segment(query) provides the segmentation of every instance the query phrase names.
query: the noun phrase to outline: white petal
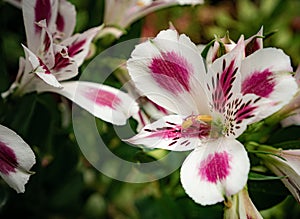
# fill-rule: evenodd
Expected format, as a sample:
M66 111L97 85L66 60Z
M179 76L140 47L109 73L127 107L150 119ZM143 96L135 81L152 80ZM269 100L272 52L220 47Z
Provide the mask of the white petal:
M76 62L73 58L69 57L68 53L67 52L67 48L64 46L58 45L54 45L54 57L55 62L52 68L51 67L51 71L58 81L61 81L69 79L75 77L78 73L78 67Z
M211 64L213 65L208 66L208 74L205 75L206 89L207 96L209 97L210 104L213 108L214 111L218 112L223 113L225 109L225 105L230 101L235 98L236 95L240 93L240 66L243 55L244 49L244 42L242 37L237 45L233 50L217 59Z
M292 71L290 60L288 56L284 54L282 50L272 48L268 48L259 50L246 58L242 63L241 69L242 79L242 93L245 94L249 93L253 93L263 98L269 99L269 111L261 110L261 118L264 118L272 114L277 111L285 105L290 101L297 90L297 85L295 80L288 72Z
M247 218L260 219L264 219L256 208L249 196L249 195L246 189L244 189L238 193L238 202L239 200L238 206L239 218Z
M300 123L300 109L299 111L292 115L288 117L281 121L282 128L283 127L287 127L293 125L298 125L299 127Z
M166 30L159 33L157 37L138 45L132 53L132 58L128 59L127 66L132 79L139 90L152 101L161 106L175 113L184 115L199 114L208 114L208 107L206 98L201 83L201 75L205 74L204 64L198 49L190 40L187 36L178 34L175 30Z
M40 21L45 19L47 24L47 26L50 30L54 28L55 23L57 15L58 5L58 1L56 0L44 0L46 1L38 0L23 0L22 5L23 16L26 34L28 48L34 52L35 53L38 49L41 44L41 31L40 27L38 27L36 23L40 22Z
M297 173L300 177L300 149L296 150L282 150L282 153L278 154L281 156L286 159L286 161Z
M244 95L238 94L236 98L229 102L225 107L225 111L222 118L225 129L223 131L225 136L230 136L236 138L243 133L246 129L248 124L261 120L266 117L262 117L262 112L264 113L269 110L269 101L265 99L261 99L261 98L254 94L248 94Z
M3 179L13 188L18 192L25 192L25 186L30 176L30 171L31 167L35 164L35 156L29 146L21 137L11 130L1 125L0 126L0 144L1 148L0 155L0 163L1 165L0 170L0 174ZM3 160L3 156L5 156L5 160Z
M189 4L194 5L198 4L202 4L205 2L202 0L175 0L181 5L185 5Z
M266 48L259 50L244 59L242 63L241 69L242 77L242 81L244 81L247 77L251 76L254 72L262 72L267 69L272 72L292 72L293 70L292 68L290 59L282 50L274 48Z
M247 154L242 144L233 139L223 138L208 142L202 146L194 150L186 159L181 169L181 183L187 194L197 203L204 205L208 205L223 201L225 196L229 196L238 193L245 185L247 181L250 164Z
M251 55L253 53L258 50L259 50L263 48L263 28L262 26L258 33L254 35L246 40L245 41L245 56Z
M134 99L127 94L115 88L100 84L91 82L79 81L72 81L68 82L62 82L63 89L56 89L49 87L39 87L38 91L43 92L48 91L57 93L69 99L75 103L95 116L107 122L117 125L122 125L126 124L127 119L138 112L138 108L137 104Z
M100 30L101 27L95 27L97 28L92 28L88 30L81 34L76 34L72 37L68 38L61 43L61 45L66 46L68 49L68 55L76 61L78 67L81 66L81 65L88 54L90 47L90 43Z
M126 140L128 142L137 145L143 145L149 148L158 148L175 151L187 151L193 149L198 146L200 142L198 137L194 136L186 136L182 135L181 129L181 125L184 120L182 116L174 115L169 115L171 116L166 116L151 124L146 125L139 133L131 138Z
M69 2L65 0L60 0L59 2L57 18L56 19L56 28L59 32L63 33L61 39L65 39L71 36L74 30L76 23L76 13L75 6Z
M267 167L274 173L278 176L283 177L281 180L284 184L289 190L297 201L300 202L300 175L289 165L290 164L285 161L275 156L269 156L269 158L265 159L264 162Z
M41 59L40 59L33 53L27 48L24 45L23 47L26 55L26 59L29 60L29 61L32 66L32 73L34 73L40 77L44 82L54 87L58 87L57 88L61 87L61 85L57 80L53 74L51 74L51 73L47 66L43 63Z

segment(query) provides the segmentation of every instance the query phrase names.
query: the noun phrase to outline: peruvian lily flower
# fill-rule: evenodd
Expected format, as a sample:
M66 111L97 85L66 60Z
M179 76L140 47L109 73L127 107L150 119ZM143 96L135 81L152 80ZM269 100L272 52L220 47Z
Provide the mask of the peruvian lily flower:
M224 200L226 196L230 196L237 193L245 186L250 166L247 153L242 144L235 139L246 129L248 124L258 121L270 115L279 109L290 100L296 91L297 86L294 79L288 72L292 70L289 57L279 49L269 48L259 50L244 58L244 41L242 37L235 48L213 62L211 66L206 66L196 45L192 43L188 37L183 34L179 35L175 30L168 30L159 32L157 37L138 45L132 53L132 57L127 64L129 72L137 88L152 101L175 114L166 116L159 120L146 126L135 136L126 141L135 144L141 144L151 148L159 148L177 151L193 150L186 159L181 168L181 182L186 192L194 201L203 205L213 204Z
M15 81L6 95L18 88L18 93L23 94L34 91L40 86L43 86L45 83L55 87L62 87L58 81L70 79L78 74L78 68L83 62L89 51L90 45L92 40L99 31L100 27L93 28L81 34L76 34L72 36L76 20L76 14L75 7L65 0L25 0L21 2L27 40L27 47L23 46L26 58L20 58L19 72Z
M105 6L104 23L107 25L111 25L116 26L122 29L127 28L130 24L148 14L157 10L168 7L176 5L182 5L193 4L191 5L201 4L205 1L201 0L125 0L127 1L119 0L105 0Z
M25 185L29 179L32 174L30 170L35 163L35 156L27 143L18 135L13 131L1 125L0 126L0 176L7 182L9 186L16 190L19 193L25 191Z
M260 155L260 156L263 160L264 164L274 173L278 176L283 177L282 179L281 179L284 184L289 190L298 202L300 203L300 150L286 150L276 149L274 148L271 152L275 154L276 155Z
M242 189L239 193L235 195L229 200L228 200L225 208L224 219L232 219L241 218L261 219L263 218L259 212L256 208L249 196L248 192L246 188Z

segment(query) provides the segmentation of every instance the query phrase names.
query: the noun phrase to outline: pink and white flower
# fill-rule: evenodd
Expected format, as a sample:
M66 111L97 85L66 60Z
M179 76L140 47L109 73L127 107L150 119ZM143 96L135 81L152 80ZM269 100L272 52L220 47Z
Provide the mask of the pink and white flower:
M127 119L138 111L138 107L133 98L132 98L125 93L113 88L90 82L60 82L75 77L78 73L78 67L81 66L89 51L90 45L93 39L98 33L101 27L92 28L83 33L72 35L74 29L76 13L73 5L64 0L22 0L22 7L28 47L23 46L26 57L20 59L20 63L19 72L16 80L9 91L4 94L4 96L15 91L20 94L24 94L33 91L44 92L48 91L57 93L71 100L97 117L109 122L119 125L125 124Z
M99 27L91 29L81 34L72 35L75 26L76 18L76 14L75 7L70 3L65 0L37 0L33 1L27 0L22 0L22 8L27 40L27 47L23 46L25 52L26 58L20 66L25 66L19 72L16 83L23 94L29 92L36 90L38 86L43 86L42 81L54 87L61 87L59 81L72 78L78 74L78 68L82 63L84 59L88 54L91 41L99 31Z
M137 88L152 101L175 114L166 116L151 124L145 126L138 134L126 141L135 144L141 144L151 148L160 148L177 151L193 150L186 159L181 168L181 182L186 192L194 201L203 205L212 204L225 200L225 196L230 196L237 193L245 186L250 166L247 153L243 146L236 138L244 132L248 124L258 121L274 113L289 101L296 91L297 87L295 80L288 72L292 71L290 60L281 50L273 48L261 49L244 58L245 44L242 36L233 50L217 59L210 65L206 66L196 45L192 43L188 37L183 34L179 35L175 30L160 31L156 38L147 41L137 46L127 64L129 72ZM289 90L285 90L288 85Z
M7 182L9 186L16 190L19 193L25 191L25 185L29 179L32 174L30 170L35 163L35 156L27 143L18 135L13 131L1 125L0 126L0 176Z
M125 0L127 1L119 0L106 0L105 5L104 24L116 26L122 29L127 28L130 24L148 14L157 10L168 7L176 5L182 5L193 4L191 5L201 4L205 1L201 0Z

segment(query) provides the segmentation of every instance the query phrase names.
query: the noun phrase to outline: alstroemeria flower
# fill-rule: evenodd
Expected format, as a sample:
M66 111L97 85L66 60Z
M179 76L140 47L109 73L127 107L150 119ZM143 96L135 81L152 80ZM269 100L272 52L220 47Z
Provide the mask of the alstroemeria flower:
M16 82L20 88L22 93L30 92L36 90L38 86L42 86L36 75L46 83L55 87L62 87L58 81L72 78L78 74L78 68L82 63L88 54L91 41L99 31L101 27L93 28L81 34L76 34L71 36L75 27L76 17L75 7L70 3L65 0L22 0L22 8L26 34L27 40L27 47L23 46L26 54L25 64L19 66L26 66L20 71Z
M60 81L70 79L78 74L78 68L83 62L86 56L88 55L91 42L102 27L92 28L81 34L72 35L75 26L76 18L75 6L65 0L25 0L21 2L27 40L27 47L23 46L26 58L20 58L19 71L16 80L12 85L8 92L2 95L7 95L14 92L17 87L19 95L34 91L40 86L44 86L45 83L55 87L61 87Z
M226 202L230 202L231 203L227 204L225 208L224 219L236 219L238 218L243 219L241 218L250 219L264 219L256 208L249 196L248 192L246 188L245 188Z
M191 5L201 4L205 1L201 0L125 0L127 1L121 0L106 0L105 5L104 24L109 25L113 25L123 29L127 28L130 24L142 17L150 13L160 9L176 5L182 5L193 4Z
M20 59L20 66L16 82L12 85L10 90L1 96L5 96L12 92L17 92L21 95L32 91L43 92L55 92L69 99L99 118L118 125L123 125L129 117L137 113L138 107L135 101L129 95L114 88L95 83L79 81L77 82L60 82L72 78L78 74L78 68L83 62L89 52L89 48L92 40L102 27L92 28L83 33L79 34L71 35L74 29L76 13L73 5L64 0L23 0L22 5L28 48L23 45L26 57Z
M300 150L279 150L275 151L276 149L273 150L274 154L276 154L281 157L279 157L272 155L263 155L259 156L263 159L264 164L274 173L278 176L283 177L282 179L281 179L284 184L289 190L298 202L300 203Z
M195 44L184 34L180 35L174 30L168 30L159 32L157 37L138 45L132 53L132 58L128 60L127 66L132 79L139 90L152 101L175 114L167 116L151 124L147 125L135 136L127 141L134 144L142 144L151 148L161 148L169 150L182 151L194 149L186 159L181 168L181 182L186 192L194 201L203 205L212 204L223 201L225 196L229 196L240 191L246 183L250 165L246 150L240 142L235 140L246 128L248 124L258 121L272 114L289 101L296 91L297 86L294 79L288 72L292 70L289 57L280 50L273 48L261 49L244 58L244 42L242 37L233 50L214 61L211 66L206 66Z
M21 137L11 130L1 125L0 126L0 176L7 182L9 186L16 190L19 193L25 191L25 185L29 179L32 174L30 171L31 167L35 164L35 156L29 146Z

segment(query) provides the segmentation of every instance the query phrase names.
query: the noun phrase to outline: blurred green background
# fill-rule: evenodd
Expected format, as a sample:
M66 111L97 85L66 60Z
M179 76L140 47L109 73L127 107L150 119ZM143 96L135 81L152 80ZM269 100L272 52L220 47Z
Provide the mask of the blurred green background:
M31 93L19 99L6 102L0 99L0 123L7 126L20 134L33 149L37 157L37 163L33 169L36 173L31 177L24 194L17 194L1 180L0 195L0 218L44 218L53 219L76 218L112 218L116 219L131 218L149 218L167 219L200 218L207 219L222 218L223 204L203 207L194 203L184 192L180 184L178 170L169 176L154 182L139 184L124 183L107 177L100 173L88 163L82 154L76 142L71 124L66 121L68 110L64 109L59 96L51 94L39 94ZM170 21L177 28L179 32L187 34L196 43L206 44L213 39L215 34L222 37L228 29L232 40L237 40L242 33L246 38L254 34L263 26L265 33L277 32L263 43L266 47L271 46L282 48L291 58L294 68L300 63L300 0L264 0L260 1L238 0L236 1L206 1L205 5L190 7L174 7L158 11L147 16L143 19L134 23L120 39L113 41L108 37L96 42L98 54L112 44L133 38L155 36L160 30L168 28ZM0 92L6 91L15 78L18 68L18 58L23 55L21 44L26 42L21 10L1 1L0 6L1 19L0 24L1 29L0 46ZM249 188L251 196L258 209L263 210L264 218L300 218L300 210L299 205L292 197L288 196L288 192L280 181L271 181L258 182L250 182ZM156 159L140 149L133 148L119 140L114 134L112 126L97 119L100 134L110 146L111 151L128 160L133 160L137 162L145 162ZM95 1L89 0L84 1L72 0L77 10L77 21L76 32L80 32L102 23L104 2L99 0ZM298 127L290 127L274 135L269 142L278 143L288 136L300 141ZM117 87L121 84L113 78L107 82ZM80 68L85 69L86 64Z

